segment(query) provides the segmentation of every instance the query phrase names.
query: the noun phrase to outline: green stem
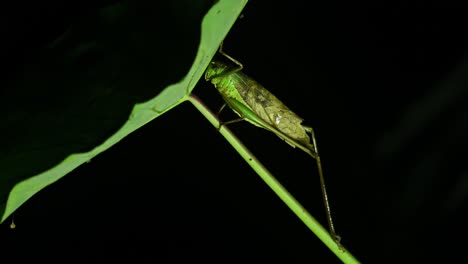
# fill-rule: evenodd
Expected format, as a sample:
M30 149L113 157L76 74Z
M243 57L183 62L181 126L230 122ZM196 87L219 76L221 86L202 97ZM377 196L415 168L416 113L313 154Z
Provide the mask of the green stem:
M311 216L303 206L290 194L241 142L226 126L222 126L219 131L253 169L277 195L299 218L333 253L345 263L359 263L359 261L353 257L349 251L337 245L328 232L315 218ZM187 99L189 101L207 118L210 123L217 128L220 126L220 122L216 115L195 95L191 94Z

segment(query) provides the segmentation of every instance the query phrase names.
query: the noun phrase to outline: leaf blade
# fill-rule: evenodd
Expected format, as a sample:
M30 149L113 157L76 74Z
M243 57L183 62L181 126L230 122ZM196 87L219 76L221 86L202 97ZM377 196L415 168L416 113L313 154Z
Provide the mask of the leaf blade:
M102 143L96 146L91 150L87 152L70 154L58 164L43 172L29 177L15 184L13 188L9 191L6 201L2 201L4 204L4 210L1 218L0 223L4 221L17 209L35 194L47 186L53 183L78 167L109 148L137 129L184 101L193 88L211 59L216 52L220 42L225 36L247 2L246 0L238 1L220 0L208 11L202 22L202 29L201 40L195 60L187 75L180 81L169 85L154 98L144 103L136 104L133 109L126 123L116 132ZM4 172L1 177L7 177Z

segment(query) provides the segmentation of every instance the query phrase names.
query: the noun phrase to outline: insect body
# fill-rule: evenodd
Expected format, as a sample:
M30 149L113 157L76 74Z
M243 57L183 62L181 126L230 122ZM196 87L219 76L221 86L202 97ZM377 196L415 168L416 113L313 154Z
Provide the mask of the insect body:
M336 235L331 217L331 213L322 170L321 163L316 144L315 136L312 128L301 124L303 120L293 112L274 95L257 82L242 72L242 64L223 52L221 46L218 52L227 58L237 65L237 68L226 63L218 61L212 61L205 72L205 80L211 81L222 96L226 103L240 118L223 124L233 123L238 121L245 120L256 126L263 128L272 132L292 146L300 149L307 153L316 160L327 217L330 232L334 240L339 244L340 237ZM224 104L220 111L224 108Z
M254 80L239 70L243 67L234 68L225 63L217 61L212 61L205 74L205 79L211 81L215 86L223 97L228 106L243 119L257 126L268 130L274 133L294 147L299 147L310 155L315 158L317 155L315 148L310 142L310 138L307 132L312 132L312 128L301 125L302 119L293 112L275 96Z

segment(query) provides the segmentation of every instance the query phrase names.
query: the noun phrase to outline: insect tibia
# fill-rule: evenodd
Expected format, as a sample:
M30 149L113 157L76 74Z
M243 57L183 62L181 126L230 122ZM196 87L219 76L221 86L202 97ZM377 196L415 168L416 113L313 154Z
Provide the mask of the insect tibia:
M229 55L225 53L222 49L223 46L222 43L219 49L220 54L221 54L227 58L238 66L237 69L237 71L241 71L243 69L243 65L238 61L233 58Z

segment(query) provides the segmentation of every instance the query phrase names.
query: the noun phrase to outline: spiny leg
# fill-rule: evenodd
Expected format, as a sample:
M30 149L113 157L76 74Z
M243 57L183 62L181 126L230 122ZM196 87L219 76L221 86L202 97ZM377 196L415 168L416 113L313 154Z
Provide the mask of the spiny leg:
M223 51L223 42L221 42L219 49L219 53L227 58L231 61L238 66L238 67L231 71L229 71L229 74L233 74L233 73L241 71L243 69L243 65L240 62L233 58L229 55Z
M305 127L304 125L305 130L311 134L312 140L312 144L314 148L316 162L320 180L322 192L327 218L329 229L330 232L332 237L340 248L340 249L344 249L340 243L341 237L336 233L333 222L331 214L331 211L324 178L323 173L321 161L317 146L315 135L314 131L312 127Z
M244 121L244 117L241 117L230 121L224 122L220 121L220 125L218 126L217 130L219 133L219 131L222 126L227 126L225 125L231 124L242 121ZM227 104L225 102L220 109L219 109L217 113L218 117L219 117L220 114L223 109L224 109Z
M225 126L229 124L237 123L238 122L246 120L243 118L245 117L241 117L239 118L225 122L224 122L219 126L222 127L220 126Z
M218 52L225 57L238 66L236 67L232 67L232 68L225 71L223 71L210 77L210 79L220 78L224 78L225 77L238 72L242 70L243 69L243 65L241 63L230 56L223 51L223 42L221 42ZM214 63L213 61L210 63Z

